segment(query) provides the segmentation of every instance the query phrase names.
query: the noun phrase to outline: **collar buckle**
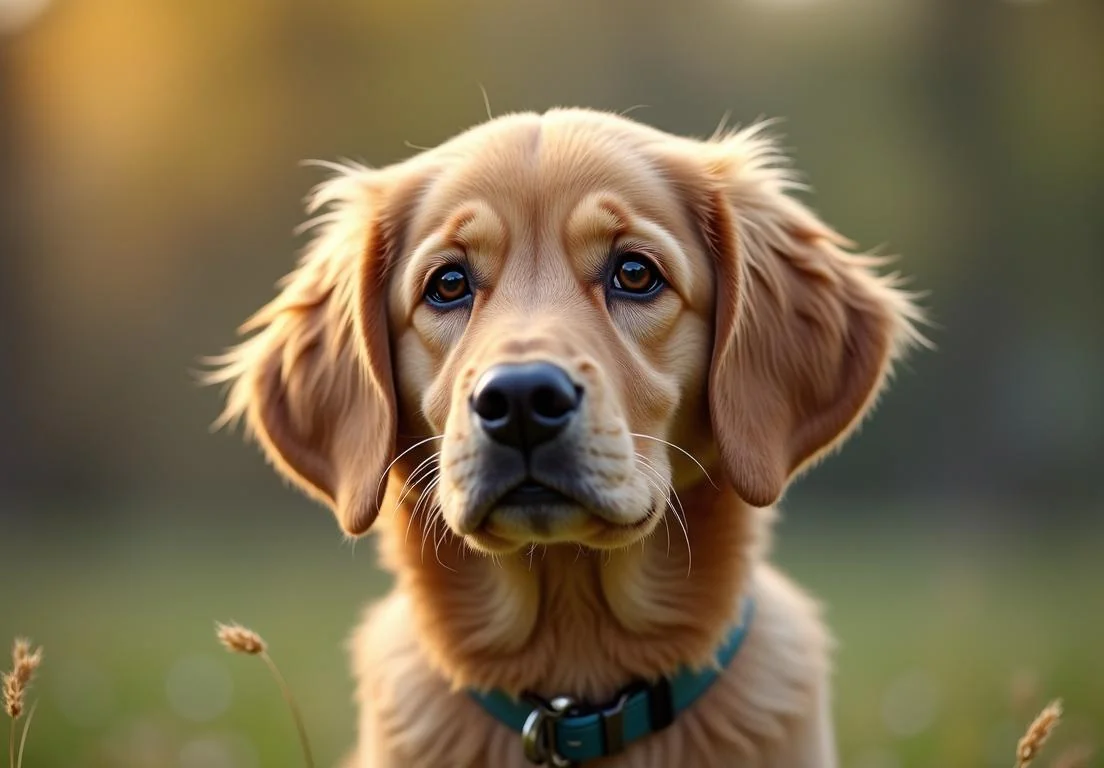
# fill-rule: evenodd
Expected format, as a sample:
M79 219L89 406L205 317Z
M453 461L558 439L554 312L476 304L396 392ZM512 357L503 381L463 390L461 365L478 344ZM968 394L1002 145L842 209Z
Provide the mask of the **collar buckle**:
M639 689L637 685L624 690L613 705L602 709L598 712L603 731L604 747L606 755L616 755L623 751L625 746L624 739L624 710L626 705Z
M575 764L571 761L558 753L556 738L556 724L562 719L577 705L571 697L559 696L547 702L535 696L526 697L535 705L527 718L522 729L522 742L525 757L533 764L541 766L548 765L554 768L569 768Z

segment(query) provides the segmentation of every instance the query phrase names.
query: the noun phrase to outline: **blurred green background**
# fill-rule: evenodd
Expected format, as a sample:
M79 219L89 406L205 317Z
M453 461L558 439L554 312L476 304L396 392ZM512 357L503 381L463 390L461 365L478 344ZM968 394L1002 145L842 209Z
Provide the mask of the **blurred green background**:
M273 682L255 660L225 656L213 640L213 620L237 619L264 633L303 705L320 761L330 764L354 741L351 687L341 646L364 604L387 588L369 542L348 546L328 515L288 490L238 437L209 434L219 393L197 388L189 374L199 356L219 351L294 262L303 195L321 177L299 159L349 157L382 166L486 118L481 84L495 113L573 104L623 111L668 131L708 136L728 111L737 124L772 115L816 193L809 202L861 246L903 255L902 267L929 296L937 351L914 355L873 419L845 450L798 484L785 500L777 554L783 565L824 601L839 643L835 707L844 766L862 768L1008 766L1021 729L1049 697L1063 696L1069 715L1039 764L1104 739L1104 301L1104 3L1099 0L710 0L701 2L358 0L0 0L0 565L0 643L19 632L47 645L26 766L252 768L298 764L293 728Z

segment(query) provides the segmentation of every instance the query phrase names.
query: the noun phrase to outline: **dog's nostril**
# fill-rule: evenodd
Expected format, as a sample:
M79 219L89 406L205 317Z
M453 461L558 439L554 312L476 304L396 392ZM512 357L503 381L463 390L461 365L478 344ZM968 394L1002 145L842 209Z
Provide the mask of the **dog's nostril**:
M552 420L559 419L577 408L577 398L574 391L559 387L547 386L541 386L536 389L531 396L530 407L535 415Z
M475 412L484 420L493 422L505 419L510 413L509 401L505 393L500 390L492 388L486 388L480 392L473 404Z
M566 429L580 405L583 392L560 367L550 363L538 362L497 365L484 372L476 382L470 403L471 409L483 432L496 442L527 452L541 444L550 441Z

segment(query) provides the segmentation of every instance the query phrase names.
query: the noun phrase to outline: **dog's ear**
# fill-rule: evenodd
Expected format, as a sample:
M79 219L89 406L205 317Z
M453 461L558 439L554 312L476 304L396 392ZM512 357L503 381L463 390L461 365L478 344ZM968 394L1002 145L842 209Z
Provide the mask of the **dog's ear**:
M687 189L716 267L715 336L709 380L709 402L715 437L730 480L741 497L756 507L774 503L794 475L839 444L860 421L880 392L894 360L912 343L924 341L915 327L923 318L910 293L900 290L897 275L881 276L875 270L882 260L845 251L849 243L788 194L799 187L780 155L757 127L694 145L695 182Z
M378 513L378 487L395 450L396 409L386 314L385 275L401 225L402 201L395 199L397 185L391 172L335 165L339 175L319 186L312 198L309 212L325 211L311 222L316 234L296 269L281 282L279 295L242 326L241 332L252 336L213 361L217 367L206 378L209 383L230 383L222 424L244 416L249 430L276 468L308 494L332 507L344 532L357 536L368 530Z

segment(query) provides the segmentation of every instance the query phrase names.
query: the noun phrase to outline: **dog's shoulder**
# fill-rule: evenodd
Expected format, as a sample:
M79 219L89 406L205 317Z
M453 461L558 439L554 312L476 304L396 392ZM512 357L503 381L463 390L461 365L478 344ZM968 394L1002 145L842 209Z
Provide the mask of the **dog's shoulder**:
M810 742L810 752L825 760L825 754L811 745L831 737L823 734L829 719L827 695L832 641L822 618L819 604L773 566L763 562L755 566L749 583L756 610L747 638L735 659L694 709L693 715L713 745L726 744L755 765L805 765L804 758L793 753L804 750L803 744Z
M416 637L411 599L400 591L395 591L368 609L350 639L349 648L357 684L357 697L360 707L360 753L349 768L402 765L408 768L505 764L486 762L495 730L506 730L492 721L461 691L452 689L440 671L435 669ZM497 734L497 743L505 742L503 734Z

